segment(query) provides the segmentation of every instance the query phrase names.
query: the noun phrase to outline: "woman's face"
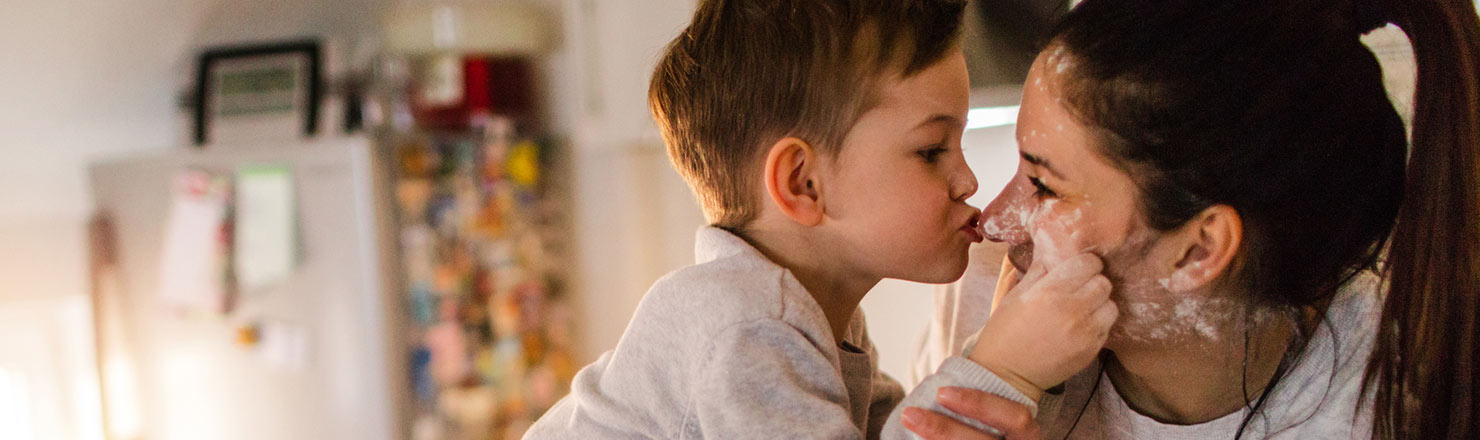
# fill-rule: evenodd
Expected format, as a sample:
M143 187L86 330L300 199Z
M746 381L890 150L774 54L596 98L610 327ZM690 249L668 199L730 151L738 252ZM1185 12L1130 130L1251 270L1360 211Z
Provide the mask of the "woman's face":
M1188 292L1188 286L1180 286L1173 272L1183 256L1175 239L1148 226L1137 202L1137 188L1130 175L1115 166L1096 148L1088 128L1071 116L1059 94L1060 76L1071 71L1072 60L1061 48L1051 47L1037 58L1027 78L1016 131L1021 157L1018 172L1004 190L983 211L983 223L987 239L1010 244L1009 260L1020 273L1040 263L1050 269L1066 258L1089 251L1105 260L1105 274L1115 286L1111 295L1122 314L1111 334L1109 346L1148 342L1165 343L1184 341L1187 336L1217 337L1215 323L1207 315L1232 304Z

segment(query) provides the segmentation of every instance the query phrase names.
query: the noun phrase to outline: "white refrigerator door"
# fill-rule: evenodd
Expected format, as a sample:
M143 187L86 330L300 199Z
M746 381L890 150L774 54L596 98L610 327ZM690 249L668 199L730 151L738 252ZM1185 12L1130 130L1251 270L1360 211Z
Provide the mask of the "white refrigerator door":
M103 162L91 167L91 181L99 211L112 219L117 252L117 301L102 301L97 316L117 322L99 322L106 398L133 409L109 411L110 425L136 423L143 439L160 440L368 439L387 440L404 437L405 359L397 341L400 302L388 296L387 198L378 196L380 185L372 142L362 137L312 143L171 154ZM298 266L283 282L239 293L234 310L223 316L183 316L160 302L158 293L162 245L172 199L171 179L184 169L203 169L228 174L250 165L281 165L291 168L301 251ZM270 340L254 347L236 342L236 329L254 322L275 326L263 336L286 327L306 356L296 365L275 361L261 350Z

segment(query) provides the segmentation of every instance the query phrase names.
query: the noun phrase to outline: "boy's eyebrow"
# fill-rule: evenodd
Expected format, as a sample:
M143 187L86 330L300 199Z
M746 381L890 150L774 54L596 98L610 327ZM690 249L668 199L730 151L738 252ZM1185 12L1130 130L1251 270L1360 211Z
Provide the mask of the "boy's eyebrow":
M964 122L958 117L953 115L941 113L933 115L916 126L915 128L917 128L936 123L945 123L955 125L964 125Z
M1041 166L1057 177L1062 180L1069 180L1051 166L1048 161L1041 157L1024 152L1019 153L1023 159L1027 162L1034 165Z

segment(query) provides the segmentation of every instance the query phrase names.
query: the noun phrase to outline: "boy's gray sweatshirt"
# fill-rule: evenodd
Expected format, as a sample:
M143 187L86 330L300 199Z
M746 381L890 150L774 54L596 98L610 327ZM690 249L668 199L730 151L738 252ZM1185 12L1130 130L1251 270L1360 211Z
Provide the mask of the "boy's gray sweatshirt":
M1013 399L1034 408L1033 402L979 365L960 357L949 358L906 397L898 383L877 370L877 359L866 332L861 311L855 313L841 343L836 342L821 308L789 271L773 263L740 238L721 229L706 226L697 233L696 264L665 276L648 291L616 347L576 374L571 391L531 427L525 439L674 438L683 439L782 438L852 439L859 438L913 438L899 423L899 408L917 406L947 412L936 401L936 390L944 385L976 388Z

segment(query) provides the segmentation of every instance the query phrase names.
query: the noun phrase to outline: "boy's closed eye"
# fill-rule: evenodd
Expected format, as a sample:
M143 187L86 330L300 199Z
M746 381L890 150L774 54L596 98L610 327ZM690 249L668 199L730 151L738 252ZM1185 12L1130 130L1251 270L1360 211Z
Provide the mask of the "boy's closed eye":
M928 163L933 163L937 160L939 156L947 151L944 144L935 144L919 150L915 153L918 155Z

